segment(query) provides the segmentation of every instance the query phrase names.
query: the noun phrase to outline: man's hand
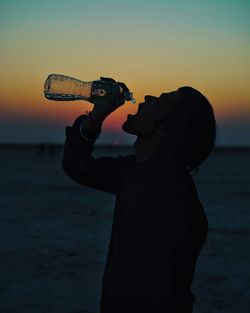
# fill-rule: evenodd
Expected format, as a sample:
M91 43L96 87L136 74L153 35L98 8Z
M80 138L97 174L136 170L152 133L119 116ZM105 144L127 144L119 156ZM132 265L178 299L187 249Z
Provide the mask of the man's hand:
M100 79L103 81L115 83L119 85L122 89L123 90L120 96L118 96L110 97L106 102L102 99L95 99L93 103L94 103L94 107L91 113L91 118L96 121L99 122L103 122L104 119L114 111L125 103L124 97L124 93L128 91L130 91L129 90L125 84L121 82L116 82L114 79L101 77Z

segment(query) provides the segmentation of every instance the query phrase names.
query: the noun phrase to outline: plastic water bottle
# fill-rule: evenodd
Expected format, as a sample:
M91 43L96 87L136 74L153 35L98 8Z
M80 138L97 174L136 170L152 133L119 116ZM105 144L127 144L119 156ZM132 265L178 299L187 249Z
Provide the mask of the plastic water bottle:
M59 74L50 74L46 80L44 86L44 94L47 99L61 101L83 100L91 102L94 102L95 99L107 99L111 97L118 96L123 96L125 101L132 101L132 103L135 103L135 98L134 100L133 95L130 91L126 91L117 83L104 80L98 80L86 82L75 78Z

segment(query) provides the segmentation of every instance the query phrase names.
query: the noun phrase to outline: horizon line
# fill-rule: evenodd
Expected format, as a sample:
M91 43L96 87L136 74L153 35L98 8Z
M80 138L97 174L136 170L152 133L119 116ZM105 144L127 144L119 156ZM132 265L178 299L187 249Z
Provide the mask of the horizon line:
M51 146L53 145L58 146L62 146L65 144L61 142L0 142L0 147L8 147L13 146L11 147L29 146L35 146L44 145ZM214 149L219 148L225 148L229 149L232 148L245 149L249 149L250 151L250 145L246 144L220 144L214 146ZM133 145L134 144L124 143L114 143L110 142L112 143L95 143L94 146L111 147L132 147Z

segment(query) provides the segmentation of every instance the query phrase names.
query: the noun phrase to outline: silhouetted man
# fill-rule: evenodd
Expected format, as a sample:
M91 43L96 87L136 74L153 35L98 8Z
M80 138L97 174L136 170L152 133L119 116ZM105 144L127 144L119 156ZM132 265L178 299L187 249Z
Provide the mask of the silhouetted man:
M159 97L145 96L145 101L139 105L136 115L129 115L122 126L124 131L137 136L134 146L134 154L115 157L102 157L96 158L92 157L93 146L100 133L103 120L112 112L125 102L121 99L114 99L104 104L96 103L91 113L77 118L72 127L67 127L63 164L64 171L75 181L86 186L114 194L116 199L111 238L104 274L101 304L101 313L145 313L149 312L186 313L192 312L194 298L191 288L197 258L206 239L208 227L207 219L190 174L205 160L213 148L215 136L215 121L212 107L206 98L198 91L190 87L183 87L175 91L163 94Z

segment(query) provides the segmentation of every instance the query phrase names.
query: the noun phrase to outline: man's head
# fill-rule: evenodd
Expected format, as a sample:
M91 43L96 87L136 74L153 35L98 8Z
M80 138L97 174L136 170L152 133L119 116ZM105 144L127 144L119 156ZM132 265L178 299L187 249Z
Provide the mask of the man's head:
M137 113L134 115L128 115L127 119L122 126L123 130L131 134L137 135L137 140L155 137L162 138L163 145L162 149L170 151L184 163L186 167L192 170L199 166L211 151L214 145L215 137L215 120L212 107L207 99L198 91L190 87L182 87L177 90L169 93L164 93L159 97L149 96L145 96L145 101L139 104Z

